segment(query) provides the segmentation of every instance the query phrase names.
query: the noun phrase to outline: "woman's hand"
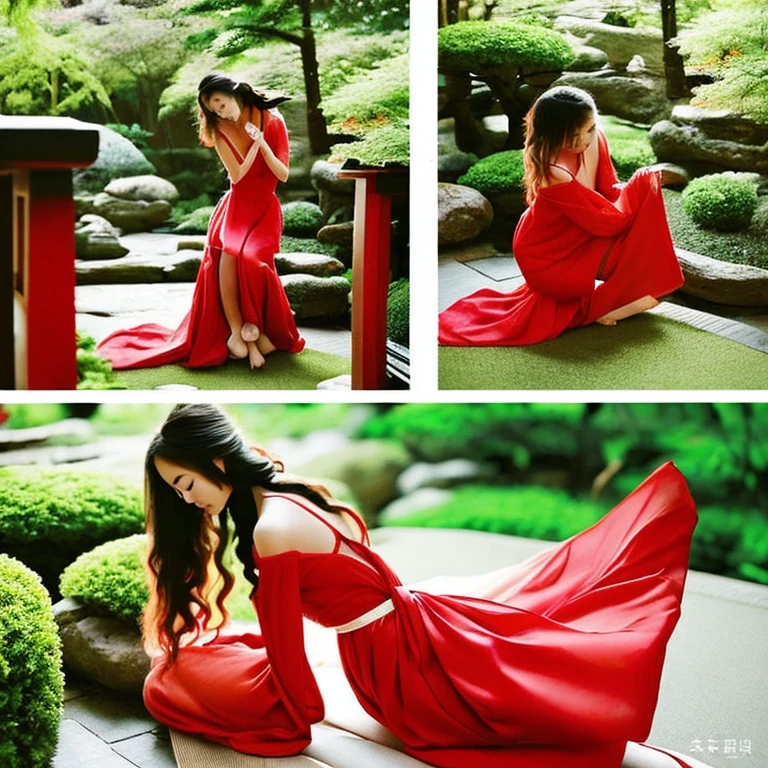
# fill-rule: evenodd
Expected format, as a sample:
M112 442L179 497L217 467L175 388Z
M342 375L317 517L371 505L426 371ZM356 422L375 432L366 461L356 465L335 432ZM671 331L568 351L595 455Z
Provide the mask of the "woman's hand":
M244 127L247 134L260 146L263 141L263 132L252 123L251 122L247 122Z

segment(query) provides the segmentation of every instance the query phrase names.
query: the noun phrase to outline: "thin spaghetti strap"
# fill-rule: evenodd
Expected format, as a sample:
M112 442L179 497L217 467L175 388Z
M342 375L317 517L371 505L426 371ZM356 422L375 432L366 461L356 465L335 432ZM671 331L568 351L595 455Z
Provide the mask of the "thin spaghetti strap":
M571 179L575 179L576 177L569 169L565 167L555 163L551 163L549 167L555 167L565 171L573 178Z
M221 136L232 151L234 155L238 158L241 163L243 162L243 157L237 148L229 138L223 131L220 130L216 132Z
M345 538L344 534L323 517L308 506L292 496L286 494L272 493L265 493L262 498L267 498L274 497L287 499L308 512L324 524L333 532L335 538L335 542L334 552L338 551L341 543Z

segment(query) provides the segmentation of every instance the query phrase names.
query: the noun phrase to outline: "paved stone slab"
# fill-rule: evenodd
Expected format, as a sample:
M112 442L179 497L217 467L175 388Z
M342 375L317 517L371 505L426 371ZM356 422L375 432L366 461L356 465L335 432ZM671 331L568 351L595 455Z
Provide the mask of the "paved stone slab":
M203 251L186 249L167 254L133 252L118 259L77 260L75 265L76 281L78 285L123 284L165 282L195 282Z
M51 764L51 768L135 768L134 764L115 752L103 741L80 723L68 718L62 720L59 730L59 740L57 750Z
M113 750L128 759L138 768L176 768L177 764L174 756L167 728L160 727L155 731L112 744Z
M499 255L488 258L485 258L462 262L467 266L475 270L497 282L523 276L514 256L506 255Z
M156 721L149 715L141 702L115 694L100 693L98 694L75 699L65 704L65 717L77 721L108 744L154 731L157 727Z

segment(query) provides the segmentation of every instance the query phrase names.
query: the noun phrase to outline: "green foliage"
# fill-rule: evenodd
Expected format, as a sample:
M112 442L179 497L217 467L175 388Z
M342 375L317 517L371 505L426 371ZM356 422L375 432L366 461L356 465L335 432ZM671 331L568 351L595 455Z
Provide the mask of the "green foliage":
M280 251L286 253L308 253L321 254L337 258L342 251L342 247L336 244L324 243L312 238L301 238L288 235L283 235L281 239Z
M313 203L301 201L288 202L282 206L283 226L283 232L291 236L302 238L314 238L318 231L323 226L323 215L319 206Z
M331 147L331 159L353 159L366 166L408 165L410 158L410 131L404 122L391 125L386 125L369 133L361 140L346 144L338 144Z
M404 53L397 56L380 61L367 71L360 71L345 84L324 98L323 105L324 114L333 128L339 128L352 132L359 132L365 128L376 127L384 123L409 119L409 55Z
M618 175L621 180L627 181L637 169L654 164L657 160L648 140L648 131L610 116L600 116L600 126L607 138L610 149L610 153Z
M63 683L61 646L50 598L40 582L39 576L7 554L0 554L0 713L4 726L0 732L0 763L6 768L47 768L57 747L59 724L63 708Z
M387 335L390 340L404 347L409 347L409 300L410 294L408 278L402 278L389 285L387 303Z
M126 389L115 378L110 361L100 355L96 350L96 342L94 338L88 335L77 332L77 340L76 359L77 363L78 379L77 389L87 390L94 389Z
M208 225L215 206L204 206L193 211L186 216L178 225L173 228L173 232L177 234L206 234L208 229Z
M457 183L468 186L475 189L486 196L522 189L523 171L523 155L522 150L510 150L490 155L471 166L466 173L459 177Z
M203 193L189 200L181 199L174 204L171 216L171 221L180 224L190 218L197 210L205 208L209 210L214 207L212 197L207 193Z
M515 72L519 69L557 71L565 69L573 59L573 51L563 36L551 30L514 22L499 23L495 22L464 22L441 28L438 33L439 64L444 69L461 72L473 72L479 74L487 74L504 70Z
M698 226L707 229L715 229L721 231L734 231L747 229L757 208L758 200L755 184L729 173L705 175L691 181L683 192L682 197L684 210Z
M742 112L762 123L768 123L768 7L763 3L744 3L742 8L732 7L699 16L693 25L678 36L680 51L686 59L686 64L714 76L716 82L695 88L694 105L715 109L727 109Z
M723 261L750 265L768 269L768 198L759 198L758 208L748 229L740 232L725 232L703 229L696 225L683 209L682 194L676 190L664 189L663 193L669 226L675 246Z
M19 403L17 404L6 404L2 407L9 415L9 419L4 423L4 428L11 429L22 429L40 426L59 421L67 417L68 413L65 405L50 403Z
M153 136L153 132L144 130L136 123L129 125L117 123L109 123L105 126L111 129L120 135L132 142L135 147L140 150L144 150L149 148L147 140Z
M146 552L147 542L145 533L107 542L81 555L63 571L60 582L62 595L79 601L97 612L123 619L138 622L149 597L143 562Z

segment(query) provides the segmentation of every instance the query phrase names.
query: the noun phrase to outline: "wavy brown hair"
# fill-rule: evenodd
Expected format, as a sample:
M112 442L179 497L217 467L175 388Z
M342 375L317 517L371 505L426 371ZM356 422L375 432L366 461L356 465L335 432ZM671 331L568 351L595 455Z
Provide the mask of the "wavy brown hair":
M284 465L261 449L249 447L236 427L218 407L208 404L188 404L175 407L151 442L145 459L145 519L148 536L147 568L151 597L142 618L145 648L162 650L167 664L173 663L178 654L182 638L187 634L194 640L201 632L221 626L229 618L224 601L234 585L234 578L222 560L229 541L229 517L233 523L236 540L235 553L243 565L243 573L256 591L258 584L253 555L253 530L259 517L252 491L255 486L271 491L297 494L326 511L335 513L352 512L351 508L335 499L324 486L282 476ZM162 457L204 476L221 487L228 485L233 488L225 508L216 518L182 499L161 477L155 465L156 457ZM213 461L217 459L223 460L223 470ZM219 623L212 621L217 612L220 617Z
M526 189L526 202L530 205L536 197L540 188L547 179L549 166L562 149L597 110L592 96L584 90L569 86L558 86L547 91L540 96L525 116L525 140L523 158L524 171L523 182Z
M213 147L216 127L220 119L217 114L207 108L207 100L214 92L220 92L236 99L241 110L252 107L261 110L270 109L289 100L289 96L282 94L276 94L268 95L261 91L255 89L247 83L239 82L220 72L211 72L202 79L198 86L198 109L199 139L201 144L208 147Z

